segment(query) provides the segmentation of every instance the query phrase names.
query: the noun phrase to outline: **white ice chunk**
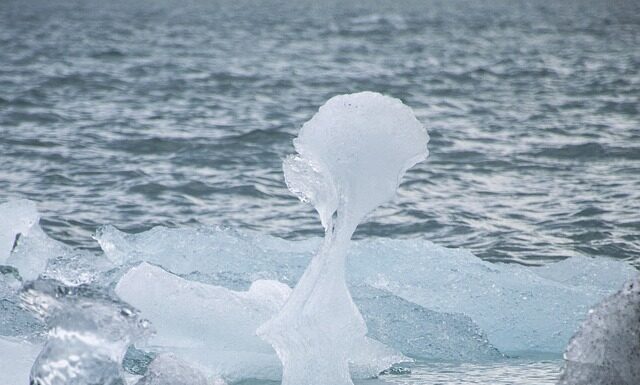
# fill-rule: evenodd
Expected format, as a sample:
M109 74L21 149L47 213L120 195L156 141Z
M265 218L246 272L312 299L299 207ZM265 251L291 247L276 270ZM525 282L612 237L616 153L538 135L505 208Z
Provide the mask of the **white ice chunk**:
M351 236L364 216L394 197L400 181L406 170L427 157L428 134L410 109L399 100L370 92L336 96L327 101L311 119L303 125L294 143L297 154L284 161L285 178L290 189L303 200L313 203L326 230L324 244L313 258L283 307L274 317L258 329L258 334L273 346L283 364L283 385L317 384L350 385L349 354L366 342L367 327L349 292L345 277L345 258Z
M39 225L34 225L31 229L29 233L20 237L16 247L7 260L7 264L16 267L24 280L31 280L35 279L45 270L48 260L57 256L75 253L72 248L47 236L45 232L41 229Z
M143 316L150 320L158 333L150 339L148 348L160 352L171 352L179 358L200 369L210 376L221 376L231 381L254 379L277 380L281 378L281 366L273 349L254 334L256 328L275 314L285 301L291 290L288 286L276 281L259 280L253 283L248 291L235 291L222 287L186 280L147 263L143 263L127 272L118 283L115 290L120 297L142 311ZM399 353L367 340L367 346L359 346L359 360L354 363L353 371L361 375L372 376L394 363L405 359Z
M0 384L13 385L28 385L30 382L29 374L32 366L42 346L19 339L4 337L0 337Z
M465 250L442 248L425 241L409 241L378 239L371 241L360 241L353 261L358 264L353 270L355 282L364 281L432 310L443 312L459 312L468 315L486 332L490 342L504 353L520 355L533 352L560 353L582 320L588 308L616 290L622 283L637 273L634 268L622 261L588 258L573 258L558 264L549 264L544 267L527 267L515 264L497 264L484 261ZM557 277L564 276L573 278L565 282L558 282ZM591 272L600 271L600 276L591 277ZM377 264L366 263L373 259ZM581 276L580 270L588 273Z
M587 319L582 325L579 331L571 340L565 352L565 358L566 364L559 385L635 385L640 384L640 275L637 278L625 284L621 290L606 299L589 312Z
M32 227L38 223L39 219L39 214L34 202L22 199L7 202L0 205L0 265L4 265L12 250L18 234L24 235L28 234Z

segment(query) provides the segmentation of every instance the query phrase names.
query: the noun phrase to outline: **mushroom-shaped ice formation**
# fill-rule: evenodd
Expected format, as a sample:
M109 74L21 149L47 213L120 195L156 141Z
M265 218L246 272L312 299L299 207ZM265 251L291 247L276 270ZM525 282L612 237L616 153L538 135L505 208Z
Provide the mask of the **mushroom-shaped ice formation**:
M364 339L367 332L365 323L350 294L345 281L345 257L349 241L359 222L370 212L393 197L406 170L427 157L428 134L411 110L399 100L371 92L335 96L325 103L309 122L304 124L294 143L297 154L287 158L283 165L287 185L301 200L311 202L318 212L325 231L325 240L319 252L315 255L285 304L277 315L258 329L258 334L273 345L283 365L283 385L351 385L348 353Z

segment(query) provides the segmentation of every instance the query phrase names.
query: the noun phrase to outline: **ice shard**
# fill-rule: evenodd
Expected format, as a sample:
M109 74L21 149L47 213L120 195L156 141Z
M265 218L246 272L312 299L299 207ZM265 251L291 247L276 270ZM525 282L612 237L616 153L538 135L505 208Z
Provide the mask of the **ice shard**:
M334 96L302 127L293 144L298 154L288 157L283 164L287 185L301 200L310 202L317 210L325 230L325 239L319 251L313 258L279 313L258 329L258 334L274 347L283 365L282 385L352 385L349 369L349 352L364 342L367 329L365 322L349 293L345 275L345 259L349 242L357 226L368 213L394 197L400 181L406 170L427 157L428 134L410 109L399 100L371 92Z
M16 237L27 234L31 229L39 220L39 215L35 203L28 200L21 199L7 202L0 205L0 265L4 265L10 254L16 242Z
M159 267L143 263L128 271L120 280L115 289L118 296L139 309L144 317L152 322L157 332L144 348L162 354L170 352L178 359L193 366L210 377L221 377L232 382L247 380L280 380L282 373L281 366L272 347L256 335L255 330L274 315L282 306L292 291L287 285L274 280L258 280L253 282L247 291L238 291L218 286L188 280L170 273ZM403 355L380 343L367 338L350 353L351 374L359 378L369 378L376 375L396 362L408 360Z

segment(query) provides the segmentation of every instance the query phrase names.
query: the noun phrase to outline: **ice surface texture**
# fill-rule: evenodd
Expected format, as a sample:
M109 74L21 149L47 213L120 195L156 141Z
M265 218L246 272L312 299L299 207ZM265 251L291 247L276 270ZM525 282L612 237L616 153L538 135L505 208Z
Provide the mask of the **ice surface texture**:
M31 383L39 385L84 385L88 384L119 385L124 384L124 375L121 364L128 346L134 341L145 336L149 331L147 322L140 319L134 309L100 290L84 285L76 287L68 287L56 281L40 279L26 284L20 293L26 307L46 322L48 328L47 339L31 370Z
M263 280L254 281L248 291L237 291L218 286L186 280L146 262L132 269L122 277L115 290L120 297L140 309L143 315L151 321L158 333L150 339L147 349L160 352L170 352L212 377L223 377L230 381L249 379L281 380L281 365L271 346L257 336L255 332L260 325L272 317L285 302L291 291L288 286L277 281ZM401 354L367 338L364 344L358 346L348 355L353 364L352 373L359 377L373 377L395 362L405 359Z
M606 299L589 312L588 317L569 344L565 353L566 364L559 385L635 385L640 384L640 275L629 282L618 292Z
M401 179L407 169L426 158L428 137L426 130L415 117L411 109L398 100L375 93L365 92L333 97L323 105L310 121L304 124L293 144L298 154L287 158L283 166L288 187L304 201L310 201L318 212L325 231L325 239L319 251L313 258L284 305L274 317L258 329L258 334L273 346L283 365L282 385L307 385L320 384L347 385L352 384L349 369L350 354L367 342L367 327L348 290L345 274L345 259L350 238L361 220L378 206L394 197Z

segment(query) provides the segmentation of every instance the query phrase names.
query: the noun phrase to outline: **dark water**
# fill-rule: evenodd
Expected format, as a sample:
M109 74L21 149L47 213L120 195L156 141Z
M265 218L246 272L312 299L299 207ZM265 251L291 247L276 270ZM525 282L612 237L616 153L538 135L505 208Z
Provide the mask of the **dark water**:
M640 259L640 1L362 1L344 2L216 0L180 1L0 1L0 200L22 196L39 202L45 229L59 240L85 247L95 246L90 236L97 226L109 222L124 230L137 231L156 225L221 224L250 228L289 238L302 238L322 232L318 219L285 190L280 160L292 151L291 140L299 128L325 100L336 94L370 89L397 97L412 107L431 133L430 158L408 174L397 201L379 210L358 230L358 236L421 237L452 247L465 246L485 259L531 262L580 254L628 259Z

